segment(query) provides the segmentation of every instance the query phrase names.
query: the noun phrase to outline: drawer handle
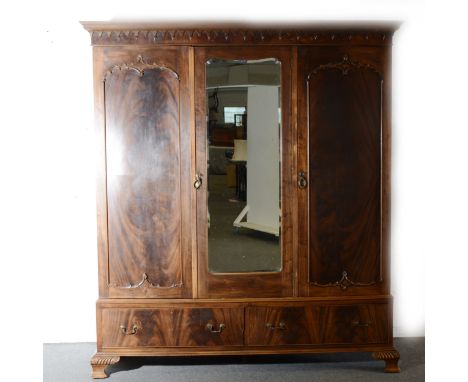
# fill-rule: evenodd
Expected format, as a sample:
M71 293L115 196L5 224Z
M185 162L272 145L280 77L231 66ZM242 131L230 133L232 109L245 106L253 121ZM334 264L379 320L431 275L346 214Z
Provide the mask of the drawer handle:
M278 326L272 325L274 324L268 323L267 322L266 327L271 330L286 330L286 324L284 322L280 322Z
M121 332L125 335L135 335L140 328L141 327L136 324L134 324L131 329L132 330L127 330L127 327L123 325L120 326Z
M221 333L225 328L225 324L219 324L219 329L214 329L214 325L210 323L208 323L205 328L206 330L211 332L212 333Z
M370 322L364 322L354 321L350 324L354 327L367 327L372 323Z

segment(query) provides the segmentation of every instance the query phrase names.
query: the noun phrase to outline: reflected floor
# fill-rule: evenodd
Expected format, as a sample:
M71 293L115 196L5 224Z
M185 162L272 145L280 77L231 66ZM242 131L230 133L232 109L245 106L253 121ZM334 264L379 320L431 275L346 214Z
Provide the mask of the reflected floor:
M264 271L279 271L281 266L279 238L273 235L243 228L240 229L233 227L233 222L245 206L245 202L234 202L229 200L235 200L235 188L227 188L227 175L209 175L209 210L210 214L209 243L209 267L211 272L241 272Z

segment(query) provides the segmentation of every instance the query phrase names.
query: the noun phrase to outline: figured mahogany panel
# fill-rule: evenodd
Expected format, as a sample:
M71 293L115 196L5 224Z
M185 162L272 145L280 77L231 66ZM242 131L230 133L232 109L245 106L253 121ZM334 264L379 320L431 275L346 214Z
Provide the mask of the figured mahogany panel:
M243 308L161 308L159 309L103 309L102 316L103 348L110 347L123 347L198 346L243 345Z
M318 320L320 312L320 306L283 307L273 307L249 307L246 311L246 343L249 345L274 345L297 344L315 344L320 343L319 323Z
M331 344L349 343L356 344L387 343L388 339L388 306L383 304L376 304L374 305L350 305L323 307L321 313L321 336L322 343Z
M388 343L388 306L384 304L338 305L327 305L309 304L311 305L283 307L274 306L268 307L248 307L246 314L246 345L295 345L305 344L316 345Z
M318 60L308 59L306 52L302 51L301 76L304 95L302 114L302 128L307 130L307 146L308 208L307 227L308 253L307 270L307 282L319 295L327 289L335 293L351 291L356 294L376 287L383 281L382 237L382 176L383 78L381 66L369 58L371 50L329 53L325 50L317 55ZM374 51L376 57L380 51Z
M181 151L185 141L190 140L190 135L181 115L181 105L183 97L188 98L185 87L188 77L182 79L177 71L168 65L166 59L159 64L157 51L154 60L135 53L133 63L124 63L110 67L104 78L105 126L107 186L108 285L113 296L173 297L190 295L191 289L190 280L184 280L184 269L191 264L187 261L191 255L184 241L190 240L190 226L187 217L187 205L190 201L185 183L190 182L189 174L182 175L190 164L190 153ZM161 51L161 57L169 56Z
M309 79L309 149L310 207L310 282L320 284L333 283L341 279L344 271L352 282L367 283L377 282L380 278L380 181L381 97L381 80L379 74L369 68L342 68L330 66L312 70Z

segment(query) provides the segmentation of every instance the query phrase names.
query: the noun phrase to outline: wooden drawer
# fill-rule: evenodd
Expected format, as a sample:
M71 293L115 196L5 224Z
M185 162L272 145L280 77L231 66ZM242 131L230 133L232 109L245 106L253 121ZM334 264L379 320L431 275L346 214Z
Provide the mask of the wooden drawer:
M359 344L388 343L389 339L388 326L388 304L364 304L342 305L308 304L308 305L285 307L248 307L246 311L246 345L267 345L322 344Z
M243 345L243 308L169 308L147 309L139 308L135 309L127 308L103 308L101 317L102 339L102 347L139 347L192 346Z

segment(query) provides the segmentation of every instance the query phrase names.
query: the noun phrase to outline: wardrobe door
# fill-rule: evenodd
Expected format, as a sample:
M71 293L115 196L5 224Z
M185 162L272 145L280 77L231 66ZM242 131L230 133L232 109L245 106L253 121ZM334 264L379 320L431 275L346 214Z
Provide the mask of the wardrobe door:
M281 297L293 295L293 211L293 187L292 177L293 133L290 121L291 107L291 48L283 47L260 46L256 47L195 47L196 170L203 182L198 184L197 205L198 297L207 298ZM237 115L230 120L228 112L234 106ZM233 168L234 178L230 186L229 167Z
M298 132L299 272L300 294L313 296L320 295L350 295L388 293L387 235L388 193L388 142L389 126L387 100L388 85L386 75L388 55L386 48L376 47L305 47L298 50Z
M114 297L146 297L151 298L191 296L191 194L190 113L188 63L188 49L184 47L156 48L105 48L95 48L95 71L98 116L98 139L105 149L102 154L102 170L98 185L101 191L98 195L100 246L100 286L101 296Z

